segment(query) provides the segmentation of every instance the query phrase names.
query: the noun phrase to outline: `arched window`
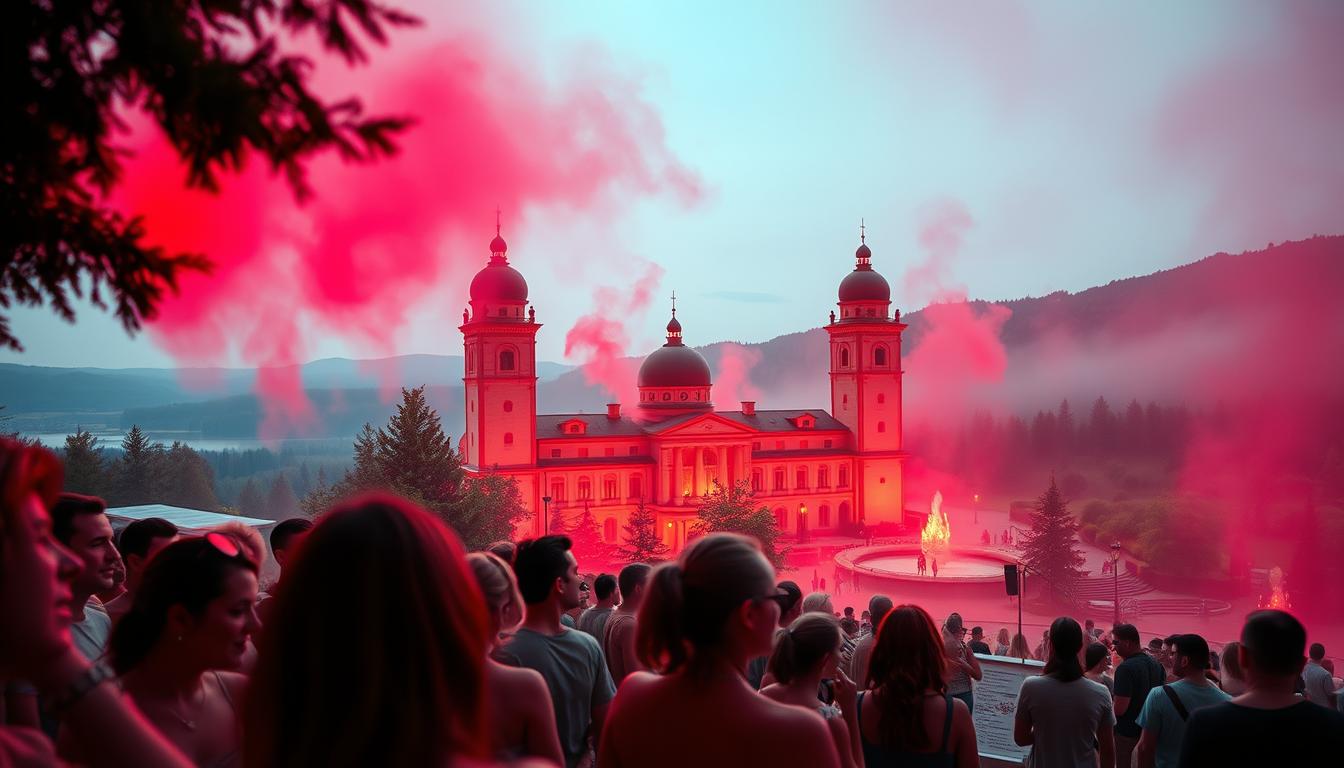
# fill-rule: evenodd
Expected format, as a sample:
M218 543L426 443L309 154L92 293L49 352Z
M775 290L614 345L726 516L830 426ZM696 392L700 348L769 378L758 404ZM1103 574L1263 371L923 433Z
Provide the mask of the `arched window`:
M879 421L877 424L877 433L885 433L885 422Z
M849 502L841 502L838 509L839 518L838 519L840 527L848 525L851 519Z
M806 467L799 467L796 472L796 488L801 489L807 488L807 481L808 473Z
M848 477L848 465L843 464L838 467L838 488L845 488L849 486ZM845 507L842 504L842 509Z
M503 402L503 411L507 413L512 412L513 408L512 400L507 400Z
M614 517L609 517L604 521L603 528L603 536L605 541L610 542L615 542L617 535L617 523Z
M876 402L879 404L885 404L885 393L878 393Z
M878 345L873 351L873 362L875 366L883 367L887 365L887 349L883 346Z
M514 440L513 433L509 432L505 432L503 441L505 446L509 446L513 445Z
M642 498L642 481L640 475L632 475L629 479L629 498L637 499Z
M499 369L502 371L511 371L515 369L515 354L513 350L509 349L505 349L500 352L499 359Z
M831 524L830 521L830 517L831 511L828 505L823 504L819 507L818 514L818 527L823 528L829 528Z
M618 485L616 475L607 475L603 481L603 498L608 500L615 499L618 493Z
M849 348L841 346L839 354L840 368L849 368Z
M818 475L817 486L820 488L829 488L829 475L828 466L823 465L818 467Z
M775 511L775 517L777 526L782 530L786 530L788 521L787 510L783 507L778 507Z
M583 477L579 479L578 486L578 498L582 500L592 499L591 480L587 477Z

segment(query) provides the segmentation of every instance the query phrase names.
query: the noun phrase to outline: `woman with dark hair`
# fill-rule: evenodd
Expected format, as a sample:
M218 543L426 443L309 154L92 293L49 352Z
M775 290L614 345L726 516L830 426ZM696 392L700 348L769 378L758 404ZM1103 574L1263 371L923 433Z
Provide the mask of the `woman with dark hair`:
M281 766L424 766L473 765L488 753L484 664L490 630L484 603L458 538L440 521L415 505L391 496L376 494L353 499L328 511L306 536L279 585L272 619L260 637L258 663L248 691L244 711L244 764L250 768L277 768Z
M81 568L76 557L52 538L48 510L62 487L62 467L53 453L0 438L0 613L6 622L0 634L0 683L21 677L42 693L72 738L94 746L84 762L93 766L145 766L149 768L186 768L191 763L157 733L111 683L111 675L101 665L92 665L71 645L70 581ZM0 725L0 765L56 765L56 758L49 739L34 727ZM30 699L31 694L20 693L15 698Z
M907 604L893 609L882 622L872 654L866 689L857 695L857 710L864 763L869 768L884 768L888 766L914 766L970 768L979 765L975 731L968 705L947 693L944 646L937 626L923 607Z
M530 668L508 666L489 658L488 654L498 645L502 633L510 632L522 622L524 605L513 570L504 560L490 552L472 552L466 558L484 598L488 617L489 639L485 662L485 679L490 719L491 751L498 759L515 759L524 755L532 755L550 760L559 765L565 763L547 683L540 673Z
M778 635L768 668L776 682L761 689L761 694L775 701L817 711L826 721L843 766L861 765L862 753L859 743L855 706L856 686L841 669L843 644L842 628L834 616L815 612L804 614ZM836 703L824 704L817 697L823 678L832 680Z
M774 571L752 539L718 532L696 540L682 552L677 562L660 565L650 575L637 621L636 650L641 661L654 672L636 672L625 678L613 702L602 735L598 763L604 768L702 765L711 753L716 765L804 765L837 768L838 756L822 717L815 711L783 704L756 694L743 675L749 659L769 653L782 606L790 598L774 585Z
M182 539L165 547L150 560L129 610L115 627L109 642L108 657L125 690L160 732L200 766L233 766L239 764L239 712L246 679L236 672L242 664L249 638L261 627L255 612L257 592L257 567L235 537L214 530L204 536Z
M1221 659L1222 667L1219 683L1223 691L1234 697L1239 696L1246 691L1247 687L1244 674L1238 656L1240 645L1238 641L1228 642L1224 647Z
M1032 747L1025 764L1029 768L1090 768L1113 765L1115 761L1113 728L1115 720L1111 695L1104 686L1086 678L1079 657L1083 647L1083 630L1076 620L1060 616L1050 626L1048 659L1042 675L1024 680L1019 693L1014 726L1014 740L1019 745Z

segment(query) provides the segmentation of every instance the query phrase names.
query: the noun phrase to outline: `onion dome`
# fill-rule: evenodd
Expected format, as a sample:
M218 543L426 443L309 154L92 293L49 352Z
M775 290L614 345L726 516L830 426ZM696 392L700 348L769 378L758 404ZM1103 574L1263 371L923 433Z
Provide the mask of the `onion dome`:
M507 264L507 244L501 236L498 221L497 232L490 244L491 257L487 266L477 273L471 282L469 291L472 302L503 303L526 303L528 296L528 287L523 275Z
M705 359L695 349L684 346L681 335L682 327L676 317L674 307L672 317L667 326L667 336L665 345L648 355L640 366L637 377L637 386L642 388L691 387L711 387L711 371Z
M866 245L864 232L861 226L861 244L855 251L856 264L854 270L842 280L838 292L839 302L890 302L890 287L886 280L871 267L871 249Z

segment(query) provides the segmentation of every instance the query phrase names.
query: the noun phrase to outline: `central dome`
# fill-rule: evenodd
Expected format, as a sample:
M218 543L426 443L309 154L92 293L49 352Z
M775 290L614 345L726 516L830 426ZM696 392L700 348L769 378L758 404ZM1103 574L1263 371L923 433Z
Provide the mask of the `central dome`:
M637 378L637 386L642 387L707 387L711 385L711 371L705 359L694 349L680 345L666 345L652 352L641 364Z

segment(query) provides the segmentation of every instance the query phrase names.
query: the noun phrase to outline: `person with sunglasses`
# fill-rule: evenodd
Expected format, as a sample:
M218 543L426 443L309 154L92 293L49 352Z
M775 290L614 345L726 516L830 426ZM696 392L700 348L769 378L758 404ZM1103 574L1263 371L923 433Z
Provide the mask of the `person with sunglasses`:
M825 722L817 711L781 703L757 694L744 679L748 659L769 653L782 606L794 598L774 585L774 571L753 540L735 534L717 533L699 538L682 552L677 562L661 564L651 574L636 630L636 653L651 672L637 671L626 678L613 701L600 744L598 764L606 768L623 766L748 765L802 765L838 768L840 762ZM668 738L668 734L694 734L694 738Z
M200 766L232 766L240 763L239 714L246 679L236 672L242 664L249 639L261 627L256 612L257 566L245 553L237 538L214 530L204 536L179 540L162 549L149 563L129 610L114 629L109 645L109 658L127 693L161 733Z

